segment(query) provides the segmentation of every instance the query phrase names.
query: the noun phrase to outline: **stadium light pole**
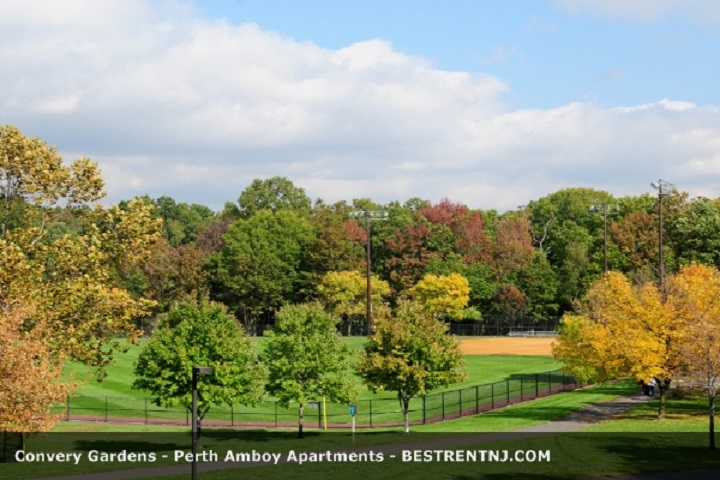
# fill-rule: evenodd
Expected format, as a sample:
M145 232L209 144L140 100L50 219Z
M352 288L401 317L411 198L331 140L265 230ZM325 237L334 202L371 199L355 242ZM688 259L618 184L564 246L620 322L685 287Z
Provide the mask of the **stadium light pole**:
M366 238L366 327L368 336L372 335L372 311L371 288L371 220L385 220L386 212L378 210L358 210L350 212L350 215L357 217L365 216L367 240Z
M205 375L214 373L212 367L194 365L192 368L192 463L191 476L192 480L197 480L197 453L200 433L199 430L198 405L198 391L197 391L199 375Z
M660 179L656 182L654 181L649 185L658 191L659 232L659 285L660 291L664 293L665 289L665 285L664 278L665 274L663 254L663 215L662 202L663 198L669 197L673 195L673 191L675 187L673 184Z
M607 216L617 214L618 210L617 205L612 206L612 210L608 211L609 206L605 203L601 204L596 204L591 206L590 210L595 213L601 212L603 216L603 231L604 253L604 273L607 273L608 269L607 254Z

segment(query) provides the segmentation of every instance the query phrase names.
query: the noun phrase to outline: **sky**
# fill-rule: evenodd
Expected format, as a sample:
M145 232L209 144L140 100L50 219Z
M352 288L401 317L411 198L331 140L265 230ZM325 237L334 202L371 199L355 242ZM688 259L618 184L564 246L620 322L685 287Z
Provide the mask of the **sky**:
M662 178L694 197L720 197L720 7L715 0L307 0L164 1L120 0L4 0L0 15L0 124L13 124L29 136L36 136L55 146L67 161L86 156L100 164L110 204L139 195L170 196L179 202L198 203L219 210L257 178L288 177L310 197L330 203L367 197L379 203L420 198L436 203L445 198L479 209L512 210L565 187L591 187L617 196L655 193L649 183Z

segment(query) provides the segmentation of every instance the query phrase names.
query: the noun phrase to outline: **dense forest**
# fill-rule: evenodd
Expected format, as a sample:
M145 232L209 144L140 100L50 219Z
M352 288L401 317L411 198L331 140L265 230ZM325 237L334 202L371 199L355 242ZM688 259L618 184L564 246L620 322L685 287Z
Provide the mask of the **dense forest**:
M154 245L149 263L119 273L122 284L134 294L158 301L157 313L188 295L203 295L225 303L250 330L272 323L274 312L283 305L316 299L324 276L330 272L358 271L365 278L367 230L370 226L371 273L391 286L386 299L391 304L403 296L427 274L443 275L460 274L468 280L471 296L463 320L482 323L490 318L548 319L561 317L606 269L624 272L637 283L659 280L659 199L655 194L617 198L607 192L586 188L565 188L512 211L475 210L446 198L437 204L417 198L380 205L367 198L329 204L320 199L313 201L288 178L277 177L255 181L219 213L203 205L180 203L169 197L142 198L163 222L162 239ZM676 191L662 199L663 225L663 264L668 275L692 261L720 267L720 201L706 198L689 199L686 193ZM360 325L365 311L359 310L356 319Z
M104 338L120 331L132 332L132 318L150 331L157 316L188 296L222 302L252 334L273 323L275 312L284 305L320 300L343 321L346 333L364 334L367 271L369 266L374 307L395 306L404 296L424 297L437 305L424 305L445 320L483 325L522 319L525 324L561 318L607 269L622 272L636 284L654 283L694 262L720 268L720 199L693 198L664 184L658 193L615 198L610 192L578 187L559 190L512 211L476 210L447 198L437 203L417 198L381 205L367 198L329 204L321 199L311 200L303 189L284 177L255 180L220 212L203 205L182 203L166 196L133 198L105 209L97 203L105 194L98 165L83 157L66 165L55 150L37 138L26 137L13 126L3 126L0 141L0 305L21 300L60 333L86 339ZM109 354L96 348L80 349L80 341L72 356L99 363Z

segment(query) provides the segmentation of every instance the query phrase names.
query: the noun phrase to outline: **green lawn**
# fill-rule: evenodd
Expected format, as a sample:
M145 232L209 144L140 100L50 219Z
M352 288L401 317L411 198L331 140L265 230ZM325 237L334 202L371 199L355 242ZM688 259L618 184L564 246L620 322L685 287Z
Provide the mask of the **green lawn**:
M504 391L513 391L526 398L532 397L536 389L548 388L544 376L540 380L521 383L518 375L546 372L557 369L559 365L552 357L538 356L487 356L472 355L464 357L468 376L464 382L434 392L425 400L420 398L414 399L411 405L411 421L421 422L426 418L442 416L486 402L491 394L502 396ZM129 345L127 353L116 353L115 364L107 367L107 375L102 382L97 382L95 370L76 362L68 362L66 374L77 380L85 380L68 402L70 415L89 415L98 417L103 420L113 417L134 417L146 423L153 419L163 421L189 421L186 410L180 408L166 409L154 405L148 392L132 390L131 385L134 379L133 365L144 344L144 339L139 346ZM261 405L253 408L239 406L229 407L213 407L206 418L237 424L246 424L250 422L273 422L278 425L294 422L297 416L296 408L284 409L278 407L271 397ZM367 390L359 379L357 383L359 394L356 402L359 412L356 419L359 426L377 426L389 422L396 423L401 421L401 412L394 392L382 392L375 394ZM327 417L331 423L348 422L347 406L328 404L326 408ZM308 426L321 425L321 409L307 409ZM353 338L344 338L352 350L359 353L366 341L365 337ZM257 341L260 350L265 340L260 337ZM490 388L491 382L499 382L496 387ZM486 386L474 388L481 384Z

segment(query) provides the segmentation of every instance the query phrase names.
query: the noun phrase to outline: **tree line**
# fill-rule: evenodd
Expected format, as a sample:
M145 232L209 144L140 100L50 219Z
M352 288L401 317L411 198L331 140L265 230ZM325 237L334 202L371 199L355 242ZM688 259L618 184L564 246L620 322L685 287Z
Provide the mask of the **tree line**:
M565 188L512 211L478 210L446 199L436 203L416 198L400 203L378 204L367 198L328 204L319 199L312 203L303 190L284 177L253 181L235 202L228 202L220 213L200 205L179 203L168 197L142 199L163 222L162 239L153 246L150 263L122 273L123 285L136 295L157 300L159 312L187 294L203 292L226 305L251 332L257 323L272 323L274 312L283 305L321 299L330 275L353 271L365 279L368 235L364 212L383 212L370 220L371 271L379 290L372 293L393 305L427 275L441 276L460 275L468 281L470 292L464 312L448 315L446 319L482 321L483 316L528 317L538 319L563 316L585 294L592 283L601 278L605 269L622 272L638 284L658 281L660 233L658 198L650 194L614 198L610 193L587 188ZM694 262L720 267L720 200L694 197L678 191L663 200L663 254L665 271L670 274ZM362 322L362 309L352 312L348 309L343 315L348 322ZM365 297L363 284L352 290L361 298Z

